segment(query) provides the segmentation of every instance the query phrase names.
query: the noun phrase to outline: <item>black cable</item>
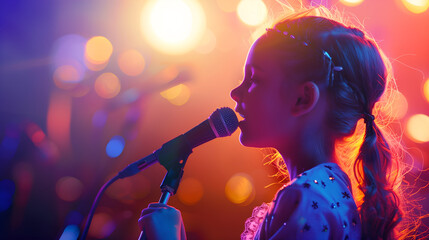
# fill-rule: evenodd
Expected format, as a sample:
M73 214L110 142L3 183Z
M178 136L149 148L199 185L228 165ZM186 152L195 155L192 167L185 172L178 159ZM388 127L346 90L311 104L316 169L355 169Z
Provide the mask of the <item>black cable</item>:
M107 188L108 187L114 182L120 178L119 175L117 175L111 179L102 186L97 194L97 195L90 210L84 230L81 236L80 240L85 240L94 214L96 208L101 196Z

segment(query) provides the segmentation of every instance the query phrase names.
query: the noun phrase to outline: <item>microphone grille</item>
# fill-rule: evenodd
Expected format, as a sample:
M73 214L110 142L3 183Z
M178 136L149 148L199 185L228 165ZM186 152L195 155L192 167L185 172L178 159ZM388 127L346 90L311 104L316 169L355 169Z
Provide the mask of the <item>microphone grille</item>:
M212 122L214 126L216 132L215 134L220 137L230 136L238 127L238 120L236 115L234 111L231 109L227 107L223 107L218 109L211 114L209 118Z

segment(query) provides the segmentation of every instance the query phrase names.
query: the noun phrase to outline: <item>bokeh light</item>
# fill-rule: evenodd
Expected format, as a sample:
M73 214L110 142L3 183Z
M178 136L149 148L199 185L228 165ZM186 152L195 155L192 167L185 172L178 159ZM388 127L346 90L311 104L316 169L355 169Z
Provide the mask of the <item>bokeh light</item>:
M106 38L102 36L95 36L88 40L85 47L85 56L87 61L93 64L99 65L105 63L109 60L111 55L113 51L113 47L110 41Z
M234 175L227 181L225 188L225 192L227 199L233 203L238 204L240 204L246 202L249 198L254 190L254 189L250 176L244 173L238 173Z
M206 25L204 12L198 1L192 0L153 0L146 3L141 15L141 29L143 34L148 41L150 45L159 51L168 54L182 54L188 52L196 46L205 30Z
M246 24L252 26L256 26L261 24L266 20L268 11L266 6L264 2L260 0L241 0L237 7L237 13L241 21L242 21Z
M15 184L12 180L6 179L0 181L0 213L8 209L9 209L12 204L14 195L15 193Z
M411 12L417 14L419 14L425 12L429 7L429 0L402 0L402 2L407 9Z
M111 216L106 213L97 213L95 214L94 214L92 222L89 230L88 235L98 239L102 239L107 237L111 235L111 233L115 230L116 226L116 225Z
M118 58L118 65L122 72L127 75L130 76L137 76L142 73L145 67L145 60L143 56L137 50L131 49L121 53Z
M75 225L68 225L64 230L59 240L77 240L79 236L80 231L79 226Z
M168 100L168 101L174 105L180 106L183 105L189 100L190 96L190 92L189 88L185 85L184 84L180 84L161 92L161 96Z
M82 182L78 179L73 177L67 176L59 179L56 184L56 190L57 196L61 199L65 201L71 202L76 200L81 196L83 188L83 186Z
M194 178L189 177L187 178L182 180L179 189L177 193L178 198L183 204L188 205L194 205L200 201L203 196L204 192L203 186L199 180Z
M101 74L95 81L95 83L94 87L96 92L100 97L108 99L112 98L118 95L120 91L121 87L121 84L118 78L115 74L109 72Z
M66 35L57 39L53 45L51 57L52 64L54 69L58 68L58 67L66 65L70 65L74 66L75 64L79 64L82 66L84 62L85 44L87 40L83 37L79 35L75 34L69 34L71 35Z
M422 114L417 114L412 116L408 119L406 127L407 131L406 132L408 136L409 137L414 141L419 143L428 142L429 140L429 116Z
M207 29L201 40L199 44L195 49L196 52L203 54L207 54L213 51L216 46L216 37L212 31L208 29Z
M26 131L28 136L36 146L40 146L40 145L45 139L46 135L38 125L34 123L29 123L26 128Z
M429 80L428 78L424 84L423 89L423 91L424 95L427 101L429 102Z
M109 157L114 158L120 156L124 149L125 145L125 139L121 136L117 135L117 136L112 137L106 146L106 153Z
M352 7L360 5L364 0L340 0L340 2L347 6L351 6Z
M97 110L93 115L92 119L92 123L94 127L101 128L106 124L107 118L107 112L105 110L99 109L101 110Z
M71 110L72 106L71 97L56 91L52 92L51 97L49 103L47 115L47 131L49 138L57 144L60 148L64 149L68 149L70 142L70 134L71 114Z

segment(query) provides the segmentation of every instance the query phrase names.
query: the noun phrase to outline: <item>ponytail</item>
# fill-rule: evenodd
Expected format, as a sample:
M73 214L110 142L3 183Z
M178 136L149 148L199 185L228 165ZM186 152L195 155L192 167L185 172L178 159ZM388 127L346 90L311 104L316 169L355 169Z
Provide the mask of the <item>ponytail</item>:
M390 180L390 172L392 168L392 154L388 145L381 131L372 119L368 119L368 117L364 116L366 127L364 139L359 150L358 156L354 164L354 173L359 185L359 189L364 193L363 202L359 208L362 224L362 228L364 239L395 239L394 229L402 219L402 213L399 209L399 199L394 190L394 185Z

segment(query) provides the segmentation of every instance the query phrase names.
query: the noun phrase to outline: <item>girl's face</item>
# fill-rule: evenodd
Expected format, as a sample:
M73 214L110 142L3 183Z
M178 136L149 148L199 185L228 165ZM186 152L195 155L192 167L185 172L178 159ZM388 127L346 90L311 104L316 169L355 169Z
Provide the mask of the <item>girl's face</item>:
M293 90L296 86L281 69L278 61L275 57L273 53L274 48L269 46L265 35L254 43L248 54L244 70L244 79L240 85L231 91L231 96L236 103L236 110L244 119L238 123L241 130L240 141L244 146L259 147L279 147L286 143L290 130L291 113L290 110L293 104L294 94Z

